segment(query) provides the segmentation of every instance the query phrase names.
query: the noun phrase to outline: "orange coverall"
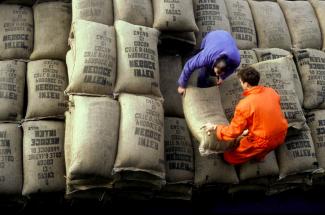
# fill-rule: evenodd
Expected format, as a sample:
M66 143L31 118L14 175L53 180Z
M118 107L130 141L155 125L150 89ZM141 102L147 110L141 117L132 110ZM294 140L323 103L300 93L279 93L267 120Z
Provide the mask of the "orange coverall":
M248 129L248 135L241 139L238 147L231 151L224 152L224 159L231 164L242 164L253 158L261 161L268 153L284 143L285 137L287 132L288 124L281 110L280 101L280 96L272 88L261 86L255 86L244 91L242 95L245 97L240 101L236 107L233 119L229 125L218 125L216 129L216 136L219 140L228 141L232 141L239 137L245 129Z

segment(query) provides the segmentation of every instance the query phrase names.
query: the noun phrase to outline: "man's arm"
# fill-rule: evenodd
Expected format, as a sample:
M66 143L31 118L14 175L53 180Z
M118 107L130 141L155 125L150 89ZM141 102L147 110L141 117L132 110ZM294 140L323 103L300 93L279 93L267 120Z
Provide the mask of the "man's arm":
M188 60L184 66L183 70L178 80L178 85L181 87L186 88L189 80L193 72L197 69L209 65L209 60L208 56L203 52L205 51L201 51L190 59Z
M244 111L242 110L237 106L235 112L234 116L230 124L231 125L218 125L216 129L216 136L218 140L229 141L231 141L235 139L242 134L245 129L246 129L247 121L247 117Z

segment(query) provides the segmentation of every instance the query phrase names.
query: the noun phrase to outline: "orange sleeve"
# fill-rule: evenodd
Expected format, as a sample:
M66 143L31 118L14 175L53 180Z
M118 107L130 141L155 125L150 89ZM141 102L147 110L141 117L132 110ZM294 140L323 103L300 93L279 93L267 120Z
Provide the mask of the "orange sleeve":
M216 136L218 140L229 141L231 141L235 139L242 134L242 133L245 129L247 124L247 114L244 114L248 111L242 111L239 105L236 108L234 116L230 124L231 125L218 125L216 129Z

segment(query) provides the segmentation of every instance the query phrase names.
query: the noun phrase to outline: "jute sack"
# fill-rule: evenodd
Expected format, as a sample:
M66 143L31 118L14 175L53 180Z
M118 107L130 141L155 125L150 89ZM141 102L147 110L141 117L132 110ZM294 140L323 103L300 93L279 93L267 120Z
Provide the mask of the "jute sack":
M238 48L241 49L250 49L255 48L257 47L257 43L256 32L254 22L251 11L249 5L247 1L237 0L225 0L225 3L227 8L231 30L233 36L236 40Z
M184 184L180 183L172 184L174 183L169 183L162 187L162 188L155 197L155 198L160 199L180 200L191 200L192 198L192 185L190 184Z
M303 107L309 109L321 108L321 109L325 108L325 53L319 50L311 49L304 49L300 50L296 48L293 52L296 59L298 70L300 74L304 94Z
M0 1L1 2L7 4L14 4L25 5L29 5L29 6L33 5L36 1L37 0L4 0Z
M67 69L68 83L70 83L71 82L73 69L74 63L73 58L73 54L72 50L69 50L66 55L66 61Z
M239 172L239 176L240 180L254 179L255 178L263 177L278 176L279 174L279 168L277 163L276 156L274 151L273 151L268 154L267 155L263 161L259 161L251 160L247 162L244 164L240 165Z
M317 17L320 28L322 35L322 42L323 40L322 46L322 50L325 50L325 11L325 3L324 1L314 0L309 0L309 1L313 7Z
M153 27L160 30L167 31L176 31L187 32L198 31L198 27L197 27L194 16L193 3L192 1L177 0L175 1L163 1L153 0L152 3L153 4L154 20Z
M23 160L24 180L22 194L27 195L40 192L52 192L63 191L65 188L65 181L64 174L65 170L64 165L64 151L63 147L64 141L64 122L56 121L45 121L31 121L23 123L24 136L23 141Z
M162 102L157 99L148 97L129 94L121 94L119 98L121 113L118 147L117 155L114 167L114 172L131 171L136 171L145 172L158 177L165 179L164 139L164 116Z
M185 95L183 97L183 106L185 118L189 128L192 134L200 143L199 149L202 156L205 156L212 153L221 153L232 148L233 146L233 142L225 142L216 140L215 134L213 132L209 137L202 127L207 123L219 124L229 124L224 112L223 108L221 104L220 93L218 88L214 86L214 87L205 88L187 87Z
M194 0L193 5L194 3L194 8L195 20L197 24L199 30L200 31L196 32L197 44L196 48L199 49L202 41L206 34L214 30L224 30L230 32L231 32L230 24L229 22L227 10L224 0L204 1L198 0Z
M177 93L178 86L177 81L182 71L182 63L181 56L171 56L163 55L165 56L160 55L159 60L160 82L161 90L164 100L163 104L165 116L169 116L184 117L182 105L182 99L181 95Z
M71 151L73 136L72 131L73 133L73 125L74 107L69 107L69 110L65 112L65 132L64 145L64 149L65 167L66 172L65 176L67 177L68 173L70 169L71 159Z
M164 123L165 139L164 137L165 147L166 175L166 181L173 183L178 182L189 183L193 182L194 172L194 161L193 148L189 132L186 123L185 119L181 118L171 117L165 117Z
M221 98L222 105L226 116L229 121L232 119L234 114L235 108L239 101L243 92L239 79L236 72L235 72L224 80L223 85L219 86ZM254 51L252 50L240 50L241 60L241 62L238 68L239 69L241 69L258 62Z
M302 129L306 121L295 90L293 77L292 70L292 56L288 56L273 60L270 60L251 65L254 68L260 73L260 85L271 87L276 90L279 94L281 98L281 105L282 111L288 122L288 126L298 129Z
M201 155L198 149L200 143L193 138L193 142L195 154L195 167L194 182L195 186L200 187L205 185L216 184L238 184L239 180L234 166L228 164L223 160L222 155L216 154L211 154L207 156L201 156Z
M1 5L0 10L0 36L1 40L0 45L0 59L18 59L20 58L25 59L29 59L29 57L32 52L33 48L34 32L34 28L33 13L31 8L19 5Z
M12 123L1 123L0 126L0 194L21 194L22 189L23 177L22 164L23 166L22 159L22 131L18 124Z
M286 50L290 50L291 46L291 39L288 27L285 18L279 5L275 2L266 1L260 2L255 1L251 0L248 0L252 13L255 23L258 41L258 47L263 48L281 48Z
M280 179L281 179L289 175L292 175L300 173L309 172L315 171L318 167L318 165L315 154L315 150L311 135L308 127L305 129L292 131L295 130L288 130L287 137L285 143L276 150L276 154L279 166L279 175Z
M262 49L258 48L260 49L254 49L255 52L259 62L269 60L271 60L287 56L291 55L291 53L285 50L276 48L270 48ZM303 90L298 71L296 67L296 65L293 59L291 61L291 68L294 81L295 90L298 97L299 101L302 106L303 103Z
M254 50L256 55L259 62L268 60L272 60L287 56L292 54L288 51L283 49L277 48L257 48L255 49Z
M150 27L154 26L153 25L153 14L152 1L150 0L113 0L114 4L114 20L122 20L136 25L140 25Z
M27 75L28 103L26 114L25 118L36 118L54 116L63 116L65 111L67 108L67 98L64 94L64 90L67 85L67 75L65 63L61 61L57 60L39 60L35 61L28 62Z
M117 146L119 125L120 108L118 102L108 97L97 97L73 96L72 104L73 106L73 116L72 121L70 124L70 131L72 134L70 153L70 165L67 175L68 179L80 179L101 178L108 179L112 177L112 170L115 160Z
M108 95L112 95L116 76L116 44L114 27L98 23L83 20L79 20L73 23L69 41L72 51L71 55L72 59L68 59L72 65L69 65L71 72L71 79L65 93L71 94Z
M107 25L113 25L114 20L113 13L113 4L112 0L73 0L72 3L72 23L78 20L86 20L94 22L101 23Z
M56 59L65 60L66 54L68 50L68 40L71 23L71 4L62 2L48 2L44 3L36 4L33 6L34 16L35 33L34 38L34 49L30 57L31 60L46 59Z
M319 164L319 167L325 169L325 118L325 110L313 110L306 115L307 121L307 123L310 129L315 149L316 155L317 160Z
M117 78L114 91L117 93L125 92L123 93L144 94L150 94L158 96L161 96L159 85L159 72L158 53L157 48L159 32L155 29L132 24L119 20L115 22L115 27L117 35Z
M292 41L292 48L308 48L321 49L322 43L321 33L316 15L312 6L308 1L291 1L279 0L277 1L281 8L284 14L290 33Z
M0 121L17 121L21 120L23 115L24 97L25 82L26 70L26 63L22 61L12 60L6 61L0 61L0 117Z

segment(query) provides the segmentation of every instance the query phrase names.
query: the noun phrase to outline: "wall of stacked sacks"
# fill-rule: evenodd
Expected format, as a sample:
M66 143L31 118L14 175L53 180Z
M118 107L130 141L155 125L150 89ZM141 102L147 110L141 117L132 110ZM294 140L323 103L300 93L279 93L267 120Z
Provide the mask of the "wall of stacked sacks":
M275 194L292 188L311 187L324 184L325 148L325 1L313 0L308 1L200 0L189 1L185 0L110 0L32 1L4 0L0 6L0 196L22 196L30 197L45 193L62 193L66 199L83 198L101 199L105 196L147 199L154 198L191 199L193 191L216 188L233 192L249 189L261 189L267 194ZM281 105L290 127L285 144L267 156L263 162L251 161L236 168L224 162L221 154L200 156L198 146L203 137L200 128L205 122L229 123L242 91L235 73L219 87L196 88L195 74L183 98L177 92L177 80L186 61L199 47L203 37L211 30L222 29L232 33L241 52L241 68L251 65L261 73L261 84L275 88L281 94Z

